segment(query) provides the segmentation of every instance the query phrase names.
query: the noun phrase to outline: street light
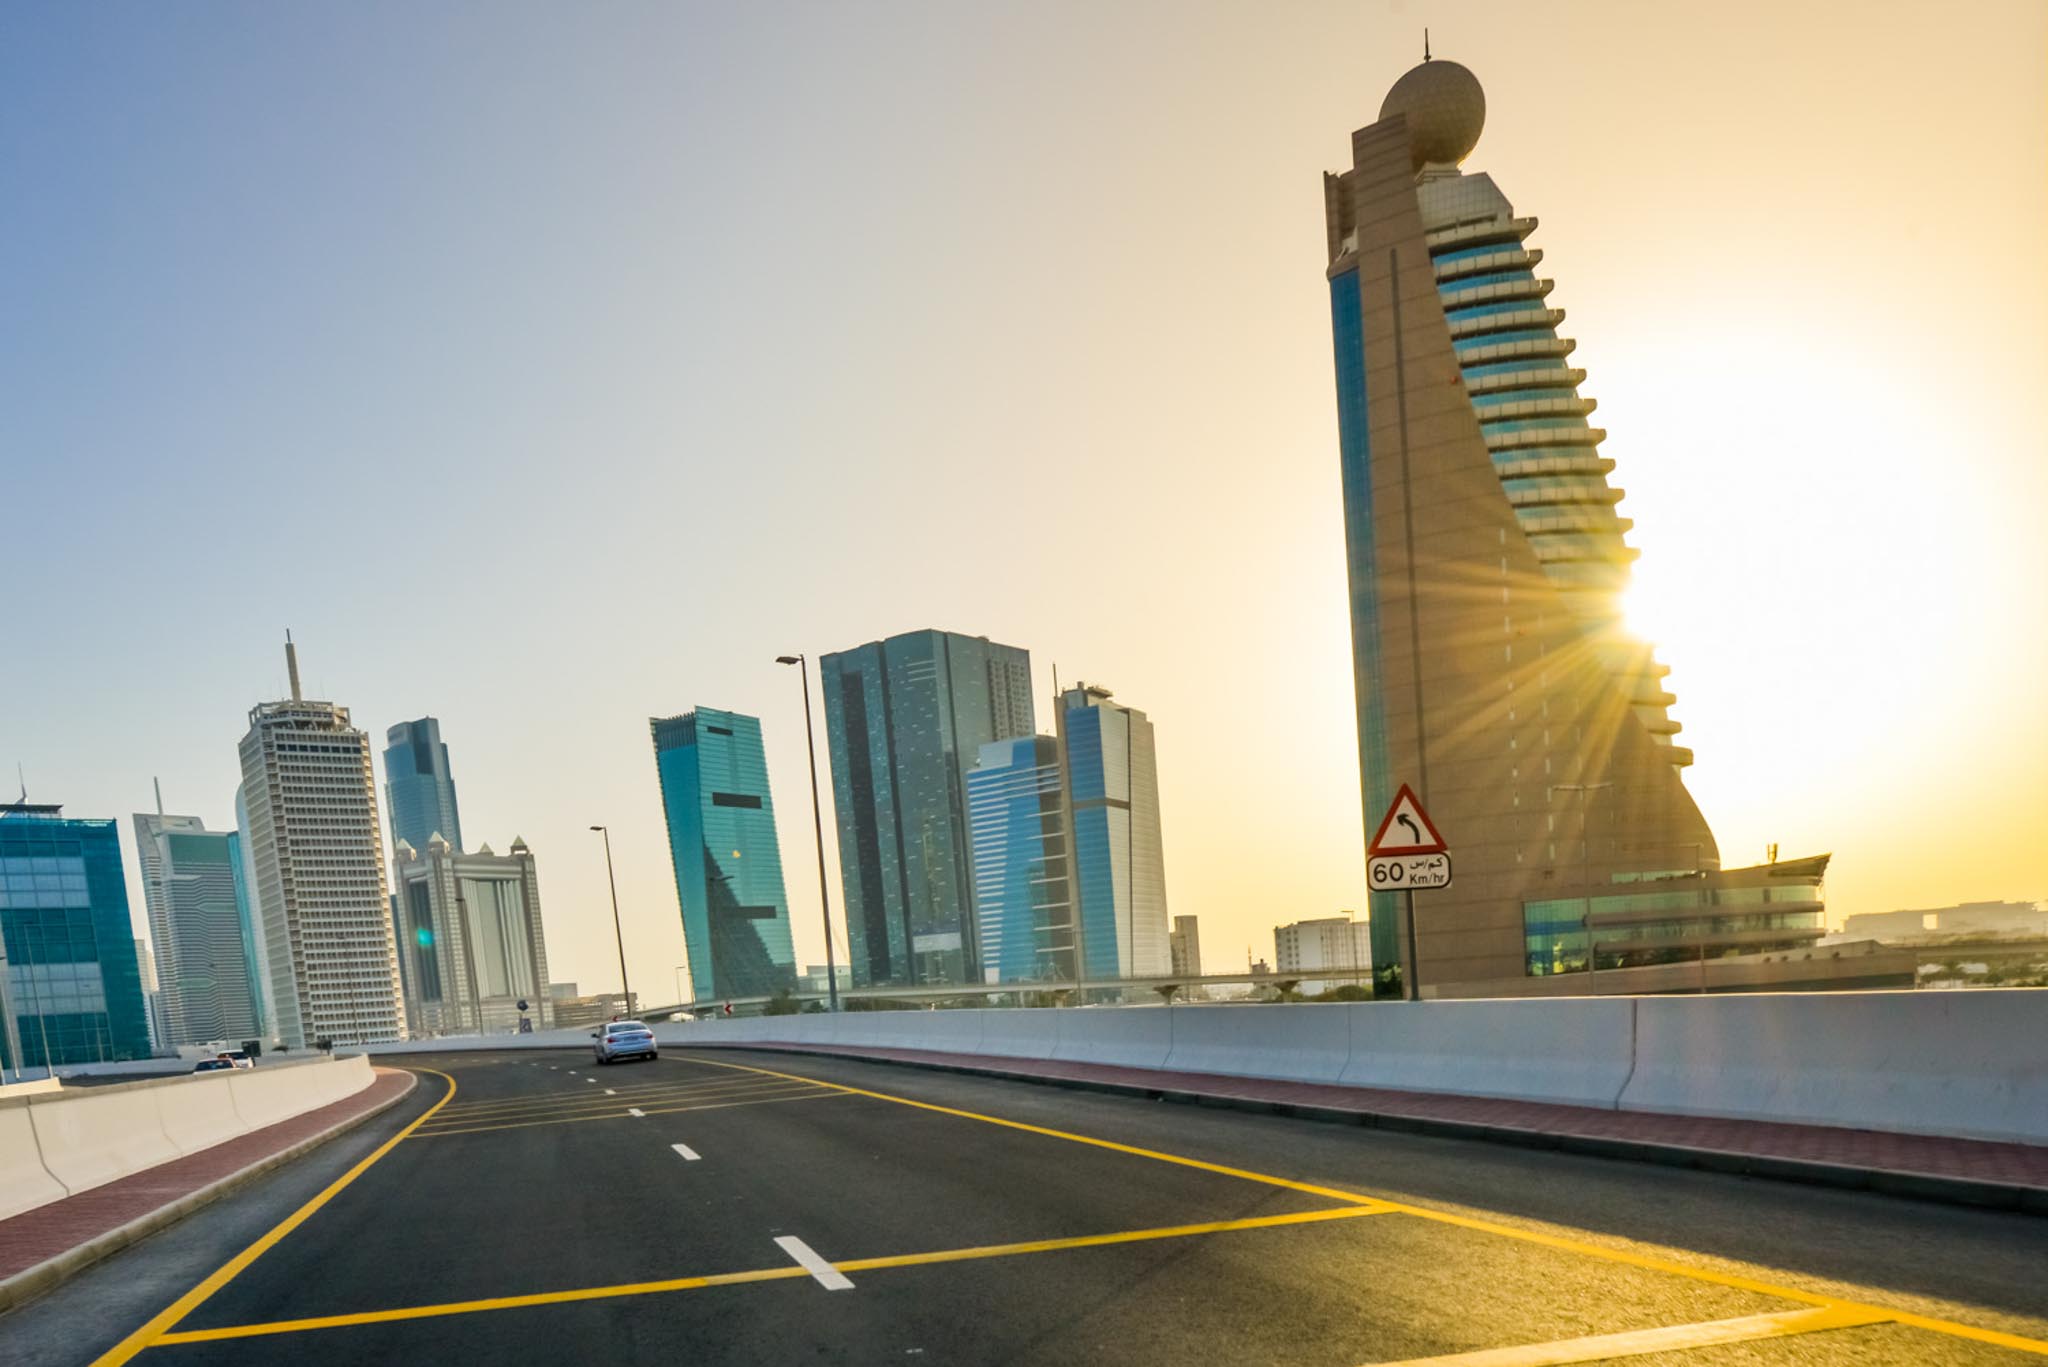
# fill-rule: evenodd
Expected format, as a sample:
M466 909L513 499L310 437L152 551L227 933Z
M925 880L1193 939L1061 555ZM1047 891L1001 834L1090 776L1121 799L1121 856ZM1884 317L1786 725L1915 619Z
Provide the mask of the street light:
M799 666L803 686L807 745L809 756L811 793L813 799L814 829L820 887L821 911L825 940L829 1010L835 1013L839 1010L833 945L829 909L829 896L822 844L822 820L818 786L811 704L808 682L807 659L803 654L778 656L777 664Z
M683 996L682 977L685 966L679 965L674 968L676 983L676 996L678 1004L684 1004L689 1000Z
M1597 959L1595 933L1592 921L1592 887L1590 879L1590 833L1587 809L1587 795L1592 791L1611 790L1614 786L1611 780L1592 784L1549 784L1548 796L1560 791L1577 793L1580 797L1582 846L1582 886L1584 890L1585 911L1582 918L1588 940L1588 995L1597 995Z
M603 825L592 825L590 829L603 835L607 864L608 881L610 888L621 975L623 1013L632 1016L633 1003L627 974L626 961L623 948L623 939L609 839L608 827Z

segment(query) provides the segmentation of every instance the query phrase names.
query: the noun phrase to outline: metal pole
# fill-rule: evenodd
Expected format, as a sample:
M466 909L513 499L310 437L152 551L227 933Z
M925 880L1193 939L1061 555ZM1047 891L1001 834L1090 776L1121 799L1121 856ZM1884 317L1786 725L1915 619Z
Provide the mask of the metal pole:
M1419 1002L1419 971L1417 937L1414 915L1413 886L1404 888L1406 933L1408 944L1407 1000Z
M807 747L814 818L814 832L821 901L821 917L825 939L828 997L828 1010L833 1013L839 1012L835 961L829 907L829 894L822 842L822 821L816 762L811 700L808 684L807 656L800 653L794 658L799 665L803 691ZM788 663L788 657L778 657L778 663Z
M633 1005L623 948L623 939L609 837L608 827L599 825L591 828L602 833L605 847L608 879L614 915L615 931L621 972L623 1013L629 1016L633 1014Z

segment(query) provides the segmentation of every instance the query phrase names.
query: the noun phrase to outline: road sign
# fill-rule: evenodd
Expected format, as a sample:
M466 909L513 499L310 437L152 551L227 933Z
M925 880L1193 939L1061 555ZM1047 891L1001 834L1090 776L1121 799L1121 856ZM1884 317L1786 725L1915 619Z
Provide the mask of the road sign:
M1379 826L1368 850L1369 856L1444 854L1448 848L1444 839L1431 822L1413 791L1404 782Z
M1449 886L1452 880L1450 859L1446 853L1417 855L1374 855L1369 860L1369 886L1374 891L1397 891L1405 889L1436 889Z

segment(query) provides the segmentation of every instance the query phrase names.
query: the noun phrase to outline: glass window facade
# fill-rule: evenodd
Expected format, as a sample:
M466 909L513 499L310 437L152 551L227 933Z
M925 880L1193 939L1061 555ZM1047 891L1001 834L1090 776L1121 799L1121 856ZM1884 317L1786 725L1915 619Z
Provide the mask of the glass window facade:
M1601 970L1685 962L1737 954L1760 954L1807 946L1825 934L1822 887L1817 880L1797 879L1757 886L1719 886L1709 881L1687 876L1685 886L1655 889L1652 882L1631 880L1631 890L1584 897L1524 902L1523 917L1528 976L1588 971L1589 944Z
M437 718L427 717L389 727L384 758L390 826L394 846L402 839L423 853L432 837L438 833L458 852L464 849L456 793L446 745L441 741Z
M977 767L967 775L979 964L985 983L1071 981L1078 977L1067 837L1062 803L1057 741L1050 737L1030 735L981 746Z
M796 976L790 922L759 719L701 707L692 713L650 721L695 999L760 996L795 987Z

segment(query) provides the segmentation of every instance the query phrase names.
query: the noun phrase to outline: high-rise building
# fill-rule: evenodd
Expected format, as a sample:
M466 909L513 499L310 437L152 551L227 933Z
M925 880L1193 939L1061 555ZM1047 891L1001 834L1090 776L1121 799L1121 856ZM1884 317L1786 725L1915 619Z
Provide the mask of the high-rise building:
M1079 683L1061 694L1057 716L1072 853L1073 884L1081 944L1080 974L1087 979L1160 976L1171 971L1169 933L1153 726L1144 712L1115 703L1110 689Z
M1203 973L1197 916L1178 915L1173 917L1169 943L1172 974L1178 977L1200 977Z
M795 988L796 970L790 923L759 719L703 707L676 717L649 719L683 923L686 953L694 998L758 996Z
M133 814L150 935L159 965L159 995L167 1046L264 1037L253 929L238 832L208 832L201 818L157 812Z
M1343 985L1370 983L1372 967L1369 924L1346 915L1315 919L1274 927L1277 972L1306 975L1321 972L1333 974L1330 978L1302 980L1298 990L1305 996L1316 996Z
M115 821L63 818L61 805L31 804L24 800L0 807L0 946L5 946L0 975L0 1061L10 1068L149 1058L152 1050Z
M850 956L857 985L963 982L978 979L965 779L986 743L1035 732L1028 651L977 637L924 629L826 655L819 662L827 725Z
M1676 742L1665 669L1623 624L1619 600L1635 556L1587 399L1534 245L1535 218L1518 214L1488 176L1457 169L1480 137L1486 100L1474 75L1456 63L1427 60L1395 82L1375 123L1351 136L1351 169L1325 177L1327 237L1361 783L1367 835L1403 781L1412 784L1452 846L1453 886L1417 895L1421 990L1451 996L1570 988L1536 979L1587 968L1589 940L1600 942L1599 968L1660 964L1684 935L1685 954L1807 940L1820 923L1820 865L1798 860L1737 880L1722 876L1715 839L1679 776L1693 756ZM1373 959L1386 967L1405 960L1395 896L1371 894ZM1644 928L1657 909L1682 911L1669 925Z
M974 919L977 927L979 968L985 983L1077 980L1077 939L1069 872L1067 829L1057 740L1047 736L1024 736L986 743L979 748L978 762L966 779L973 867Z
M347 708L302 697L294 648L286 643L292 698L258 705L249 713L249 729L240 743L245 834L255 879L254 899L274 1032L288 1047L304 1047L324 1039L342 1045L403 1037L398 973L369 739L352 725Z
M553 1004L547 992L547 961L535 862L524 839L515 839L507 855L496 855L487 845L475 853L462 853L448 839L435 837L422 852L402 839L395 846L394 880L408 1032L414 1036L515 1033L524 1014L538 1030L553 1024Z
M464 850L455 785L450 767L447 746L441 740L438 720L429 716L388 727L384 760L390 832L394 849L401 840L422 852L437 834L448 842L456 854Z
M160 1055L170 1050L168 1021L164 1014L164 1007L154 955L145 940L138 938L134 941L152 1052Z

